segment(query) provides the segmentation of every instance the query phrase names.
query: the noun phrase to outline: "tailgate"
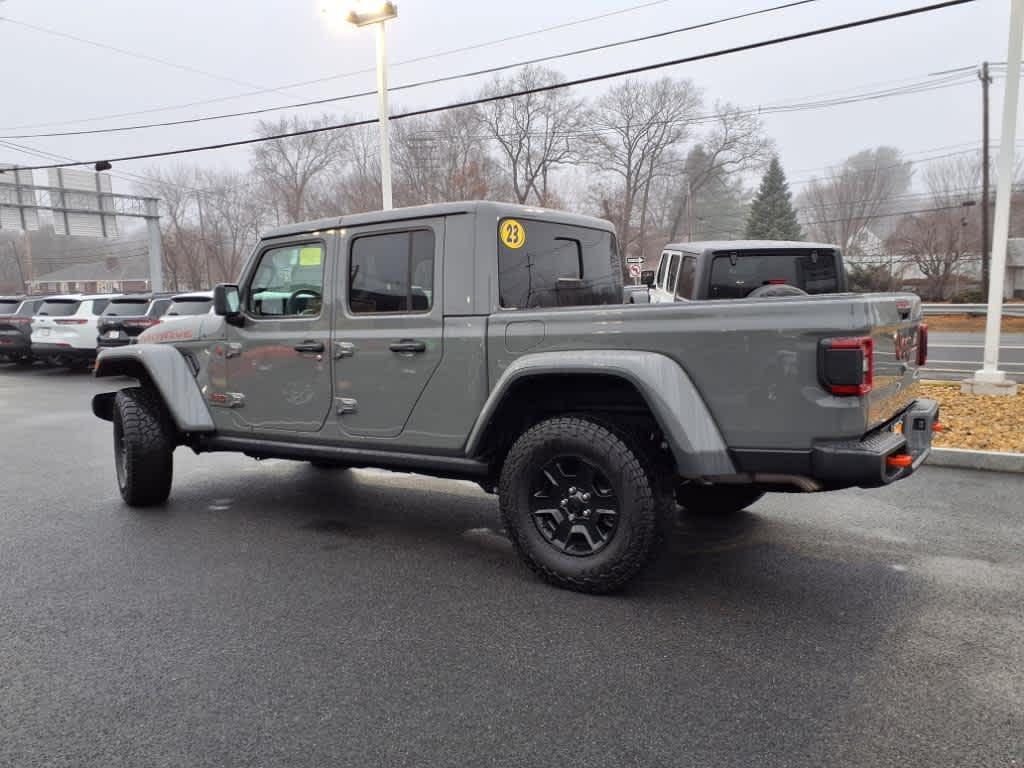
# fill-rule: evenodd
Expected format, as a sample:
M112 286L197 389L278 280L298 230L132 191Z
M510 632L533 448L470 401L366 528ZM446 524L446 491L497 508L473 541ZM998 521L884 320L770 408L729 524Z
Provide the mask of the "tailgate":
M880 294L869 297L871 302L873 353L873 387L867 396L869 429L887 422L911 404L917 397L917 382L921 365L927 345L927 327L923 324L920 298L912 294Z

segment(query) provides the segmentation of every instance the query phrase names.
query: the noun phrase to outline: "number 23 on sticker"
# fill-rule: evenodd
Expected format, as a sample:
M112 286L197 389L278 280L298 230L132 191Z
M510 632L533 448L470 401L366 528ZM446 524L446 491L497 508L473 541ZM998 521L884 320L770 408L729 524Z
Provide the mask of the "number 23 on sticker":
M517 249L522 247L526 242L526 232L525 228L519 221L512 219L505 219L500 226L500 238L502 243L507 247L511 249Z

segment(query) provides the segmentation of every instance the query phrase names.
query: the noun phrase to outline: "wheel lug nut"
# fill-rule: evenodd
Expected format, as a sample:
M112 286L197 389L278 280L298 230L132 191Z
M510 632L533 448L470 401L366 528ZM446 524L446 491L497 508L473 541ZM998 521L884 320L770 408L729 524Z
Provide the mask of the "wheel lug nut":
M589 492L582 494L582 499L585 501L589 501L591 498L591 494Z
M577 490L575 487L570 487L569 489L569 493L571 494L575 494Z

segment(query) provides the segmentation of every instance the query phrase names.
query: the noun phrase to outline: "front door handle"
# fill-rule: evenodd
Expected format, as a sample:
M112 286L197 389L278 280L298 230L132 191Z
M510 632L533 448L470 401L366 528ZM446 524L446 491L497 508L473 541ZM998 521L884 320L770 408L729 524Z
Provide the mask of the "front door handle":
M294 346L295 351L302 353L313 353L318 354L323 352L325 348L323 342L308 340Z
M411 339L404 339L389 345L390 350L397 353L422 353L426 350L426 346L425 342Z

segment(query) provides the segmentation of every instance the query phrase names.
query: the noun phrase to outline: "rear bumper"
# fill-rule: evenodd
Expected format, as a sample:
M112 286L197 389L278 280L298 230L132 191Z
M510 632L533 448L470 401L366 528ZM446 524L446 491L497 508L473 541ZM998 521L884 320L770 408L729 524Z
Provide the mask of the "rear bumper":
M95 348L87 348L73 347L69 344L55 343L41 343L33 342L31 345L32 354L38 357L47 357L59 355L68 358L78 360L90 360L96 358L97 352Z
M31 345L29 338L25 334L14 332L16 333L0 333L0 355L22 355L30 353Z
M883 486L909 476L923 463L931 451L933 428L939 419L939 406L935 400L919 399L888 423L858 440L820 443L813 448L811 454L811 476L828 489L835 489L856 486L867 488ZM911 463L906 466L890 466L889 457L909 455Z

